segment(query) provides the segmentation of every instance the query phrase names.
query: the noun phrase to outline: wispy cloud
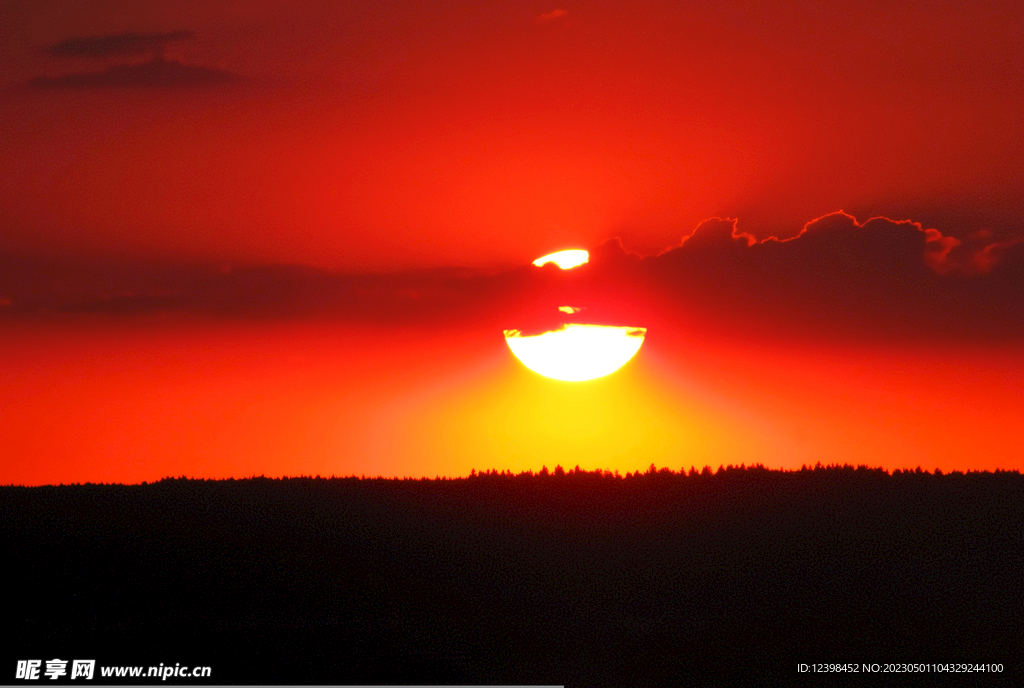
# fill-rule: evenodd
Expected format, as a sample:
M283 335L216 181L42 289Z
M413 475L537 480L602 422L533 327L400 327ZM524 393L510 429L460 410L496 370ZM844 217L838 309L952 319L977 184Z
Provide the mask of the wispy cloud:
M193 35L192 31L179 30L165 33L143 33L131 32L100 36L70 38L53 44L44 49L47 54L58 57L91 58L125 57L147 55L160 52L170 43L191 39Z
M39 76L27 82L30 87L51 89L126 88L170 88L218 85L240 80L238 75L223 69L189 64L166 58L165 53L169 44L191 39L193 35L192 31L179 30L165 33L144 33L132 32L100 36L70 38L53 44L44 49L47 54L60 58L93 59L109 65L111 60L117 62L100 71L79 71L52 76ZM139 62L139 57L149 57L145 62Z
M241 80L238 74L225 70L197 65L190 65L160 57L140 64L128 64L114 65L103 71L97 72L75 72L53 77L37 77L27 82L30 86L38 88L69 89L104 88L172 88L219 85Z
M546 23L561 19L568 15L568 10L556 9L550 12L538 15L535 19L535 23Z

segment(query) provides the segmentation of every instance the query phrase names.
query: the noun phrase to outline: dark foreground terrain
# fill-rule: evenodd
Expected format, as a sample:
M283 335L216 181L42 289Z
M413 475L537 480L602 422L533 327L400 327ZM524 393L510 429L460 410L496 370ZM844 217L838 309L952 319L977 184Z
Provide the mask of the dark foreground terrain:
M598 473L517 476L489 474L454 480L262 479L207 481L172 479L140 486L98 485L0 489L0 539L4 624L15 640L6 644L0 683L13 683L17 659L96 658L98 665L210 665L216 683L454 684L538 683L574 686L653 686L864 682L864 664L940 663L1003 664L1002 674L903 674L891 685L1019 683L1024 673L1024 476L1007 472L939 475L821 467L793 473L737 468L697 476L654 471L624 479ZM797 664L856 663L859 676L798 673Z

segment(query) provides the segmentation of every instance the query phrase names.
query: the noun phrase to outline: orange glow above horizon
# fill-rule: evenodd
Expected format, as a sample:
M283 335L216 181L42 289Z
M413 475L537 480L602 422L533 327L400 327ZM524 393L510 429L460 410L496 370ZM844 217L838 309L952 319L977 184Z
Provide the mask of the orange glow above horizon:
M1024 414L1024 399L1014 383L1024 375L1024 357L1011 348L903 350L893 348L848 350L788 342L745 343L659 330L645 337L644 354L616 373L581 384L568 384L535 374L513 361L503 341L490 330L251 324L246 326L205 325L182 329L93 327L43 331L13 328L0 344L5 374L0 399L6 421L0 427L0 483L136 482L180 475L203 478L300 475L461 476L473 469L539 470L542 465L626 471L644 470L652 463L674 469L744 463L791 469L820 462L935 470L1024 469L1024 436L1011 430Z

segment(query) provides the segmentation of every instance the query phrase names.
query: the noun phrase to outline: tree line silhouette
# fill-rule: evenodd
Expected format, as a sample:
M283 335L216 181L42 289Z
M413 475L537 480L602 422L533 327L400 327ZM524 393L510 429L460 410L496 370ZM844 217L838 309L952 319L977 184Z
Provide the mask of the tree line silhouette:
M1010 673L1022 651L1020 590L1024 581L1024 479L1018 471L935 472L818 464L790 472L745 465L675 471L654 467L621 475L602 470L474 471L467 477L427 479L290 477L205 480L170 478L142 485L96 484L0 488L0 570L11 591L5 614L18 636L4 651L11 660L69 655L110 664L183 663L213 666L213 682L433 683L554 684L593 686L798 682L798 662L1002 662Z

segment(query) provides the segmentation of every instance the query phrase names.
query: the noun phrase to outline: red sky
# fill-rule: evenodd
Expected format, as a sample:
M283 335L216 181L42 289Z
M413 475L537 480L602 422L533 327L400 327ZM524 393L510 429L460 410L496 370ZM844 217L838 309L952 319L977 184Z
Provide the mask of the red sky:
M35 2L4 2L0 11L0 388L0 482L151 480L167 475L336 474L434 475L483 468L537 469L543 463L619 469L746 462L791 467L814 461L939 468L1024 468L1020 353L1024 339L1024 207L1024 12L1017 3L660 3L302 2ZM606 380L574 386L535 378L510 357L499 332L527 310L570 292L610 318L642 318L652 333L634 362ZM576 278L529 272L528 261L557 248L598 246L615 237L640 260L613 252Z

